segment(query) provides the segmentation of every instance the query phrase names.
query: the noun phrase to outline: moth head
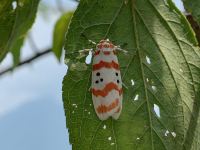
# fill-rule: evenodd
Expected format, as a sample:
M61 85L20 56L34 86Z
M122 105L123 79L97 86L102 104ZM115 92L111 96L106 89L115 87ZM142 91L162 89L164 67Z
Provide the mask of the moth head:
M115 47L112 43L112 42L109 41L109 39L105 40L102 40L98 43L96 48L98 49L96 50L108 51L112 51L116 48Z

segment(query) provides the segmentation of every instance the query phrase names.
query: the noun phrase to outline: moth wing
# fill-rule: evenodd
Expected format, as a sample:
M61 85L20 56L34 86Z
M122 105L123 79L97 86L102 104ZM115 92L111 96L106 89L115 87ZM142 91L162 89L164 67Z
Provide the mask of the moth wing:
M101 55L94 56L93 61L92 82L92 97L94 106L96 113L100 120L105 120L111 117L115 119L118 119L120 115L122 107L122 85L121 76L119 68L116 69L116 66L119 66L117 57L114 55L105 56L100 54ZM98 66L97 69L94 69L94 65ZM112 63L115 62L114 64ZM114 67L109 67L112 66Z

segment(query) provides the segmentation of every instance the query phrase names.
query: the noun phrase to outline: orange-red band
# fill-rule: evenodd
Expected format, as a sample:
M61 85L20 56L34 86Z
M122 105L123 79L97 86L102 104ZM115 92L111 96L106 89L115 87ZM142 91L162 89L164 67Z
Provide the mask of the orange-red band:
M97 112L100 113L105 113L110 111L117 107L119 103L119 99L115 99L117 100L114 100L111 104L107 106L105 105L101 105L97 107Z
M115 90L119 92L119 95L121 95L123 91L122 88L120 89L117 84L116 84L112 82L111 82L107 84L106 85L102 90L97 90L93 88L92 89L92 94L97 97L100 96L104 97L108 95L110 91Z
M98 64L93 65L93 71L98 70L102 68L113 68L117 70L119 70L119 64L113 61L111 62L100 61Z

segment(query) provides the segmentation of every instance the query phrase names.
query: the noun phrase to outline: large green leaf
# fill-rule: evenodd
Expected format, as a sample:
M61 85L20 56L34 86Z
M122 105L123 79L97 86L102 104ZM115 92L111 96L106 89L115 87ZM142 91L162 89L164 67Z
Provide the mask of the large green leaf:
M13 52L14 62L18 63L20 56L20 49L23 43L25 35L32 25L34 21L36 14L39 1L40 0L17 0L19 1L11 0L1 0L0 5L0 63L2 60L9 51Z
M58 20L55 25L54 29L53 40L53 45L52 50L54 53L58 60L60 60L62 54L63 46L64 46L65 34L68 28L69 23L73 14L73 12L68 12L64 14L58 19Z
M200 0L182 0L184 4L184 6L187 11L187 12L191 13L194 18L196 19L200 26Z
M195 150L200 149L200 131L199 107L200 83L200 52L194 35L188 23L185 18L178 10L171 1L159 0L90 0L86 1L81 1L72 19L67 35L66 46L65 44L67 62L82 61L78 63L84 63L84 58L74 60L76 56L68 54L84 48L91 48L91 46L86 38L97 42L108 37L116 45L124 45L123 48L129 50L129 55L121 54L118 55L124 84L128 87L124 88L123 109L121 116L117 121L110 119L104 121L100 121L95 114L89 89L91 84L91 65L87 65L87 68L80 71L79 69L68 70L63 82L63 98L70 138L70 142L73 149L82 150L155 150Z

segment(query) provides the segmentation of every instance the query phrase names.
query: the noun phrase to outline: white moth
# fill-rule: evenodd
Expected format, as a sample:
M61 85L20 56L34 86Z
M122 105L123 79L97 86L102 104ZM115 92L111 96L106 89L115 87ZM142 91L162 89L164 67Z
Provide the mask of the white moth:
M114 119L118 119L120 115L122 108L122 83L119 64L118 63L118 59L116 55L116 50L121 50L120 48L114 45L108 40L102 40L97 44L96 49L93 54L92 79L92 85L91 89L93 102L96 113L100 120L105 120L111 117Z

